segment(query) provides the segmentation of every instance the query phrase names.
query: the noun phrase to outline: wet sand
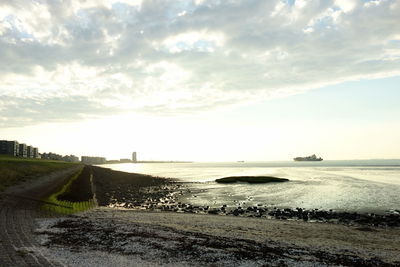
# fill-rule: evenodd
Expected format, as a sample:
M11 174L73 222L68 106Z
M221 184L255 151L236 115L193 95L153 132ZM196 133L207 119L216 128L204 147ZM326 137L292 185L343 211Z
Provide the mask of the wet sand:
M389 213L378 214L372 213L340 212L330 210L308 209L304 209L300 207L294 209L274 207L259 204L255 206L225 205L218 207L211 207L207 205L193 205L184 201L188 198L193 198L197 195L196 190L191 189L191 183L184 183L171 179L140 174L132 173L127 173L104 168L92 167L96 197L100 206L124 207L124 208L154 211L165 211L185 213L224 215L242 217L252 217L268 219L291 220L298 220L316 222L326 222L338 224L353 225L372 227L400 227L400 210L394 210Z
M38 221L41 226L36 232L43 246L47 247L46 254L49 258L57 258L61 263L71 266L80 266L96 262L105 266L130 266L138 261L142 265L151 265L186 266L193 265L234 266L238 265L255 266L265 265L278 266L400 266L400 228L362 228L322 223L309 223L298 221L285 221L214 215L191 214L167 212L155 212L128 210L120 210L109 208L98 208L88 212L67 218Z
M134 265L147 266L241 266L375 266L400 266L400 227L389 227L387 223L371 225L368 221L364 224L350 219L342 224L322 222L306 222L302 220L290 220L281 213L278 220L254 215L259 214L260 206L254 210L244 210L236 214L202 207L195 207L177 201L174 195L185 191L184 186L169 179L138 174L130 174L93 167L94 184L101 204L115 207L100 207L87 212L62 218L38 219L37 237L46 256L68 266L130 266ZM314 214L326 214L317 210ZM269 212L277 213L277 209Z
M117 171L105 168L90 166L93 176L93 181L97 200L100 206L118 205L128 208L140 207L144 202L148 201L159 202L166 197L177 190L180 185L172 179L147 175Z

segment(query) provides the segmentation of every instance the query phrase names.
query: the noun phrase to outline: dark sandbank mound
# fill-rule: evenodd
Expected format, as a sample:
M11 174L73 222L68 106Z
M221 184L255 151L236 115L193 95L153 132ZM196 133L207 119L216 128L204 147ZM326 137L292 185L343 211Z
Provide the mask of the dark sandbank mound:
M100 206L107 206L111 204L117 204L125 203L124 207L130 207L139 206L149 199L158 200L164 198L174 190L175 190L175 181L171 179L152 176L148 175L132 173L127 173L99 167L91 166L93 177L93 181L95 188L97 201Z
M286 182L290 180L285 178L280 178L269 176L233 176L231 177L227 177L214 180L219 183L234 183L238 182L257 183L262 183L281 182Z

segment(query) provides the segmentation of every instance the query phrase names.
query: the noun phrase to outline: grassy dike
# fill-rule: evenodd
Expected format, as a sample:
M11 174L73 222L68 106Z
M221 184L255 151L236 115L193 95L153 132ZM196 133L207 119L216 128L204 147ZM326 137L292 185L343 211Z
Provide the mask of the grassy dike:
M83 167L69 178L67 183L61 186L57 186L58 190L50 195L40 200L49 204L42 204L41 208L47 210L58 213L69 214L89 209L95 205L90 186L90 171L87 167ZM60 161L21 158L2 155L0 155L0 193L6 190L6 188L15 185L26 182L33 181L51 173L79 165L79 163L71 163Z
M0 192L4 191L7 187L15 185L24 182L28 180L37 179L42 176L50 173L55 171L65 169L76 165L78 163L69 163L60 161L56 161L37 159L30 159L14 157L0 155Z
M66 214L70 214L87 210L95 206L95 203L93 199L93 195L91 190L90 177L91 171L87 165L72 176L66 184L58 191L45 198L44 201L48 203L43 205L41 209L47 210L58 213Z

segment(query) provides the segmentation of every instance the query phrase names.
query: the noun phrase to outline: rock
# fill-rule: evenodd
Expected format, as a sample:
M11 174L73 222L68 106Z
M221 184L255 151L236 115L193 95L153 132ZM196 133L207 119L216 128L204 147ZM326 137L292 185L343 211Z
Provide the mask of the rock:
M216 214L214 215L219 214L219 210L217 209L212 209L208 211L208 214Z

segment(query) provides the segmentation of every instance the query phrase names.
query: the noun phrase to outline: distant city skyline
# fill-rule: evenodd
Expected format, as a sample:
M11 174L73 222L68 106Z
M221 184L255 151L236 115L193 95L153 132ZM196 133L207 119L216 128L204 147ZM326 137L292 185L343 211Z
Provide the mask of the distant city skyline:
M327 160L342 159L400 158L400 104L400 31L399 24L400 2L393 0L362 1L358 0L307 1L301 0L210 1L206 0L164 1L89 0L85 1L28 1L17 0L0 3L0 133L0 140L25 140L46 151L67 155L95 155L111 159L132 158L132 151L140 152L140 160L225 161L291 160L295 157L315 154Z

